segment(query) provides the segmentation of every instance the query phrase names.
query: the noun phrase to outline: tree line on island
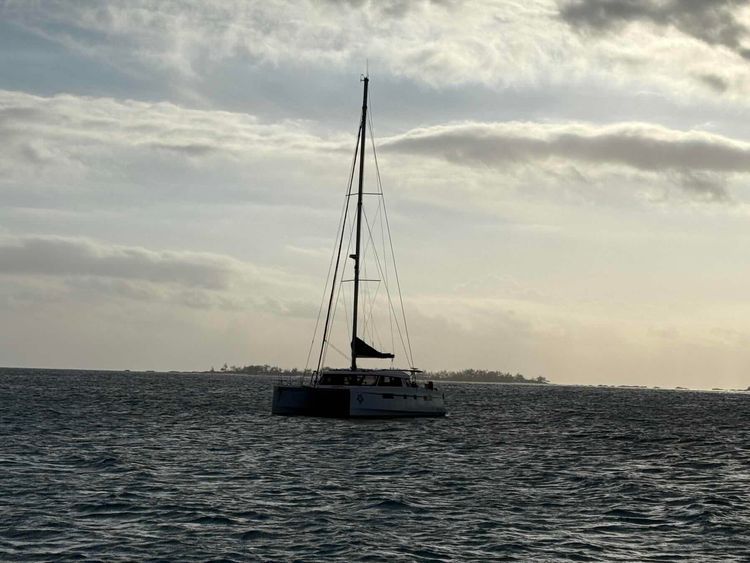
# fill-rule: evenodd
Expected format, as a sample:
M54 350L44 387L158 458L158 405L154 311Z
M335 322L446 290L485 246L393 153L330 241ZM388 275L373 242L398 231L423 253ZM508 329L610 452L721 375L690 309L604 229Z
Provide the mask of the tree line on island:
M549 380L544 377L529 378L519 373L513 374L506 372L491 370L465 369L454 371L441 370L434 372L424 372L419 375L421 379L437 380L442 381L475 382L523 383L530 384L548 384ZM286 377L302 376L313 373L311 370L287 369L266 364L260 365L230 366L225 363L219 370L210 369L209 373L237 373L253 375L266 375Z

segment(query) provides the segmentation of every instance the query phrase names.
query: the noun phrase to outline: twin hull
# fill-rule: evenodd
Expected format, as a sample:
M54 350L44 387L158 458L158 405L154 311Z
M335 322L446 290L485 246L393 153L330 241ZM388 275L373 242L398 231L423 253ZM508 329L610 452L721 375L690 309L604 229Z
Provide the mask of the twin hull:
M443 393L438 390L422 388L370 386L335 386L275 385L273 393L272 413L282 415L296 415L347 418L352 417L433 417L444 416L446 412Z

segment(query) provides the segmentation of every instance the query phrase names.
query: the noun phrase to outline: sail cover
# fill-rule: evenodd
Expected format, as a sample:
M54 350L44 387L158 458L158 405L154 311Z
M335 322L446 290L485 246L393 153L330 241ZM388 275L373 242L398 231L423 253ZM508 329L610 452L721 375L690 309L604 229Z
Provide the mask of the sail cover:
M354 356L361 358L380 358L385 359L390 358L394 358L394 354L381 352L377 350L356 336L354 339Z

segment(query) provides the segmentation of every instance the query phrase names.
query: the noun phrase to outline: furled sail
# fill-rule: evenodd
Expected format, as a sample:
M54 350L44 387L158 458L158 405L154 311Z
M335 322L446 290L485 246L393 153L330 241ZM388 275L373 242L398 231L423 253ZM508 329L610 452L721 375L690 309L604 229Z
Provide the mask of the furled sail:
M394 358L394 354L381 352L377 350L356 336L354 339L354 356L361 358L380 358L385 359Z

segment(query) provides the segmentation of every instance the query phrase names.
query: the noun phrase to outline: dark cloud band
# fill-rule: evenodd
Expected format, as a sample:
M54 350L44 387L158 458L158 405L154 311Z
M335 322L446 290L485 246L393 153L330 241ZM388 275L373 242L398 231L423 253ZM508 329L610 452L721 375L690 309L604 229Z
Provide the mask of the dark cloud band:
M108 246L84 239L57 237L29 236L0 240L0 274L31 274L57 276L90 276L108 278L141 280L159 283L173 283L185 286L209 289L225 289L237 273L238 267L232 259L223 256L193 253L157 252L138 247Z
M747 28L737 17L736 12L740 3L730 0L668 0L664 1L642 0L571 0L563 2L560 8L560 17L574 28L602 32L612 31L634 22L646 22L660 26L670 26L709 45L726 47L746 59L750 59L750 49L744 44L750 34Z
M685 187L689 190L716 196L720 193L714 176L732 173L750 173L750 145L719 136L696 132L682 132L638 123L599 127L578 124L550 125L511 122L499 124L464 124L417 130L389 140L385 145L386 150L444 158L452 162L472 165L478 162L490 166L560 159L604 166L617 166L692 179Z

